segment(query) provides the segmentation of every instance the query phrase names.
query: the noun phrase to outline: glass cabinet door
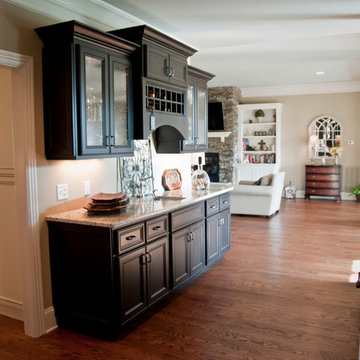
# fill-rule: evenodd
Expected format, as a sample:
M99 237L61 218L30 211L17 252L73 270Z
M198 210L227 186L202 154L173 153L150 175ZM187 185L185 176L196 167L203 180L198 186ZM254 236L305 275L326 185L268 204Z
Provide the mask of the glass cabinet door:
M207 120L206 122L207 116L207 93L206 88L201 86L197 86L197 106L198 104L197 112L197 129L196 144L198 149L205 148L207 147Z
M107 106L106 101L107 97L107 81L108 75L107 56L101 52L80 46L80 94L81 116L81 154L103 154L109 152L107 145L108 121Z
M186 117L188 132L188 137L184 140L184 144L187 148L191 147L195 145L194 140L195 123L194 125L195 117L195 87L190 84L188 85L187 94L186 108L187 107L186 113Z
M131 147L132 133L132 118L130 88L131 83L130 78L131 74L129 61L124 58L110 56L110 98L111 148L111 153L118 153L130 148Z

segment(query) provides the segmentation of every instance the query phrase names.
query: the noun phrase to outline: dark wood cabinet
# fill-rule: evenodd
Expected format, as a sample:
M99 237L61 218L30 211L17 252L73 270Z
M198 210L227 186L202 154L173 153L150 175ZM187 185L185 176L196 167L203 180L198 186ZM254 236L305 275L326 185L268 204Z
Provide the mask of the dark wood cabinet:
M188 73L187 58L193 55L196 50L146 25L114 30L109 33L129 40L139 45L140 49L136 51L133 61L133 72L135 97L134 108L136 121L135 132L135 139L147 138L152 131L167 126L174 127L181 135L174 140L170 138L174 134L165 133L169 143L156 149L160 152L176 152L167 146L172 140L176 141L177 152L181 151L180 144L181 140L187 137L188 131L186 124L186 110L185 97L188 79ZM162 141L161 133L156 143Z
M311 165L306 165L305 182L305 199L310 199L310 196L326 196L335 197L336 201L341 201L340 191L341 187L341 165L317 165L319 166Z
M188 130L188 137L182 142L182 148L184 152L201 151L206 151L208 147L208 99L207 82L212 79L214 75L199 69L189 66L188 69L189 77L187 91L187 97L186 101L187 107L186 117Z
M138 249L119 257L120 289L121 296L122 322L123 323L142 311L149 305L155 302L169 292L169 261L168 238L167 236L160 239Z
M205 267L205 228L204 219L194 224L172 233L172 262L173 280L172 287L175 289L191 277L195 276L198 273Z
M137 49L136 45L73 21L35 29L44 43L43 54L43 80L45 135L45 154L48 159L68 159L110 157L132 154L133 126L133 114L132 67L129 56Z
M182 56L170 51L164 47L161 47L150 44L147 44L145 49L146 53L146 76L153 79L171 83L175 85L186 86L187 82L187 60L186 56Z
M230 197L228 193L223 195L206 201L207 216L206 223L206 264L210 265L214 263L226 253L230 248L230 226L231 222L230 217Z
M119 228L113 228L54 221L48 221L53 302L57 321L59 327L100 336L112 335L128 322L169 293L170 289L177 289L198 276L217 260L230 248L230 215L228 207L220 211L222 206L227 206L228 194L224 194L195 204L144 221ZM217 212L205 220L205 211L210 212L214 210L214 203Z

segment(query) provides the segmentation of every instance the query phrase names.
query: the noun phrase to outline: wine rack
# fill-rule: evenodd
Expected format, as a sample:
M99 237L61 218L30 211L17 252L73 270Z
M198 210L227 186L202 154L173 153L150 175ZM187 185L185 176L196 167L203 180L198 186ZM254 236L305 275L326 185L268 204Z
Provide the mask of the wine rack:
M150 85L146 85L146 106L148 110L153 111L157 111L178 114L184 114L185 109L184 104L184 98L185 100L184 92L178 91L169 90L165 88Z

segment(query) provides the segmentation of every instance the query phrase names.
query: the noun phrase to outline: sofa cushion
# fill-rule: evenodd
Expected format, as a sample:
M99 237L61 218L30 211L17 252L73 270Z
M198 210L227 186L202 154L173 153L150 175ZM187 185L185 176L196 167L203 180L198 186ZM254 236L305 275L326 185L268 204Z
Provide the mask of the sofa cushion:
M268 174L270 175L266 175L260 178L260 186L268 186L272 184L273 174Z

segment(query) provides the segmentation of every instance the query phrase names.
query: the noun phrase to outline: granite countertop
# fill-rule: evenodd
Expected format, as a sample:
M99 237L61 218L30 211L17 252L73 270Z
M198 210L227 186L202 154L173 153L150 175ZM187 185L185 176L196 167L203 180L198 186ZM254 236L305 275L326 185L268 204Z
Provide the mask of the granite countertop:
M106 215L88 215L87 210L83 209L84 208L59 213L47 216L47 221L61 222L101 227L118 228L146 220L153 217L176 210L181 208L207 199L216 196L229 192L233 189L231 185L218 185L210 187L210 190L205 190L197 191L190 189L184 189L173 191L165 191L156 196L173 197L177 197L181 196L186 198L181 200L171 200L167 199L155 200L152 198L146 198L142 199L134 198L130 200L130 204L118 214Z

